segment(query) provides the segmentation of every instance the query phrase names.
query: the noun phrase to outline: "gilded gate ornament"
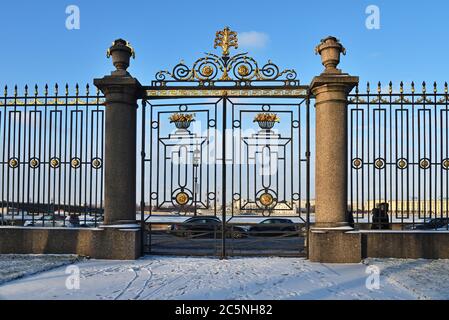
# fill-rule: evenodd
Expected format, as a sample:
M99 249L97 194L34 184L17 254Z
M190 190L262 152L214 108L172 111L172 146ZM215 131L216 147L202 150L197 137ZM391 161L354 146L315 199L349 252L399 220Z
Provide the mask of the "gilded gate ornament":
M205 86L209 87L214 86L217 82L232 81L235 83L235 87L244 87L251 86L252 82L261 81L268 81L272 84L279 81L280 87L290 87L299 86L296 70L290 69L281 70L278 66L269 60L266 64L260 67L257 61L246 53L241 53L231 56L229 51L232 48L238 49L238 37L236 31L231 31L229 27L217 32L214 44L214 49L219 47L223 50L221 56L212 53L208 53L203 57L195 61L191 67L187 66L183 60L174 67L172 71L164 70L157 72L153 86L164 87L170 82L196 82L200 86Z
M380 159L376 159L375 161L375 165L376 169L379 169L380 170L385 168L385 163L384 159L378 158Z
M74 169L76 169L80 167L81 166L81 162L79 158L73 158L71 161L71 167Z
M31 159L29 164L32 169L38 168L40 163L38 159L37 158L33 158Z
M10 168L13 168L14 169L18 167L19 165L19 160L16 158L12 158L9 160L9 164Z
M449 159L445 159L444 161L443 159L442 166L443 164L443 169L448 170L449 170Z
M398 168L401 169L406 169L408 165L407 160L405 159L399 159L399 161L397 163Z
M216 36L214 44L214 48L221 47L223 52L222 53L223 57L225 57L229 56L229 49L233 46L236 50L238 47L238 42L237 33L233 31L231 31L229 27L225 27L222 31L218 31L216 32Z
M264 193L260 198L260 201L263 206L268 207L273 204L274 200L273 196L272 195L268 193Z
M92 161L92 166L94 169L98 169L102 167L102 163L101 159L97 158L94 158Z
M431 163L430 160L425 158L425 159L420 160L420 161L419 165L421 169L426 169L430 168Z
M360 158L355 158L357 159L353 159L353 167L354 169L358 169L362 168L363 162Z
M175 198L176 202L181 206L182 206L186 205L189 201L189 197L187 193L183 192L181 192L177 194Z
M59 168L60 164L60 160L57 158L52 158L50 161L50 166L54 169Z

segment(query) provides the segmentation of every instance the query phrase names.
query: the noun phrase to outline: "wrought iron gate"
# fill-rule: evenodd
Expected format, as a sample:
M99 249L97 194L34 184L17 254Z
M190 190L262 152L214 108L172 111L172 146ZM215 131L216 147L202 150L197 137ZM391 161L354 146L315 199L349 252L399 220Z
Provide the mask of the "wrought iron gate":
M262 67L245 53L229 57L229 47L237 47L236 34L227 28L217 33L215 45L224 49L221 57L210 53L195 62L191 68L181 62L171 71L160 71L150 87L146 87L146 96L141 109L141 208L145 253L226 255L300 255L305 254L305 234L309 224L310 202L310 137L309 133L310 103L307 86L300 86L294 70L281 70L270 61Z

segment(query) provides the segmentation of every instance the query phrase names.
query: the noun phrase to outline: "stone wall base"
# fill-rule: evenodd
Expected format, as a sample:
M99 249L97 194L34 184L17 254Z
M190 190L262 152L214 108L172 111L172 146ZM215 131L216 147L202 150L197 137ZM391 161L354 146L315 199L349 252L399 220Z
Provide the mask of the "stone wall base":
M339 230L322 229L312 229L309 234L309 258L311 262L332 263L358 263L362 260L361 239L361 234L357 232L347 232Z
M132 260L139 258L141 255L141 232L139 228L129 229L112 228L82 229L58 228L34 228L12 227L0 227L0 254L76 254L97 259Z
M365 258L392 258L415 259L449 259L449 232L443 231L409 231L405 232L397 231L361 231L362 239L362 256Z
M309 234L309 258L312 262L333 263L358 263L365 258L387 258L410 259L449 259L449 232L441 231L356 231L345 232L344 231L312 229Z

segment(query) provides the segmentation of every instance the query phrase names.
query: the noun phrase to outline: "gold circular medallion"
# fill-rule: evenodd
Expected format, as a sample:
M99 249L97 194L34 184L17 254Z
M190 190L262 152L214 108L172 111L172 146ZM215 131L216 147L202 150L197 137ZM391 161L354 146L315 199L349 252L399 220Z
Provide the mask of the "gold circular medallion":
M402 159L400 161L399 159L398 166L400 169L405 169L407 167L407 163L406 160Z
M76 169L80 167L81 163L80 159L76 158L75 158L71 160L71 164L72 168Z
M273 204L274 200L271 194L267 193L264 193L260 198L260 202L262 205L267 207Z
M249 74L249 70L247 66L245 65L240 65L238 68L238 72L240 76L244 76L243 77L248 75Z
M445 159L443 162L443 165L444 169L448 170L449 168L449 159Z
M54 158L50 160L50 166L53 168L58 168L60 163L59 159L55 158Z
M362 164L362 160L360 159L354 159L353 162L353 167L357 169L361 168Z
M98 169L101 167L102 163L100 159L96 158L97 159L93 159L92 164L93 168Z
M420 167L423 169L428 169L430 166L430 161L427 159L422 159L420 162Z
M213 70L212 67L211 67L207 65L208 66L204 66L202 69L202 74L207 77L209 77L213 74Z
M182 206L187 204L189 200L189 198L188 194L184 192L181 192L176 195L176 202L180 205Z
M12 168L17 168L19 164L19 162L17 158L13 158L9 160L9 166Z
M377 169L383 169L385 164L384 160L382 159L378 159L375 161L375 165Z
M35 158L34 158L30 160L30 167L33 168L37 168L39 165L39 161Z

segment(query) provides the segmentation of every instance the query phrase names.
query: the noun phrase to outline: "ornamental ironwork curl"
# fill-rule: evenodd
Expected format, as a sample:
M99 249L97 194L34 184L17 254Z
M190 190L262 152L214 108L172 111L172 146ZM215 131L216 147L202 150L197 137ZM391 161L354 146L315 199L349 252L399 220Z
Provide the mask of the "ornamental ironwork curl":
M159 71L155 76L157 84L164 85L168 82L199 82L200 85L212 85L216 82L229 81L233 81L241 85L249 85L254 81L280 81L285 85L290 86L299 85L296 71L292 69L286 69L281 71L279 67L270 60L260 68L257 61L245 53L238 54L228 58L219 56L208 52L205 57L198 59L190 68L183 61L176 65L171 72L167 70Z
M183 60L174 67L172 71L164 70L157 73L152 85L159 86L165 86L170 82L196 82L201 86L212 86L217 82L233 82L238 86L249 86L256 81L280 82L285 86L295 86L299 85L296 71L292 69L288 69L282 70L270 60L264 66L259 66L257 61L246 53L237 54L233 56L229 56L229 51L230 47L237 47L237 39L232 37L233 43L222 43L224 40L220 38L219 46L223 48L222 56L211 53L206 53L205 56L195 61L191 67L187 66ZM229 28L225 28L223 32L233 33Z

